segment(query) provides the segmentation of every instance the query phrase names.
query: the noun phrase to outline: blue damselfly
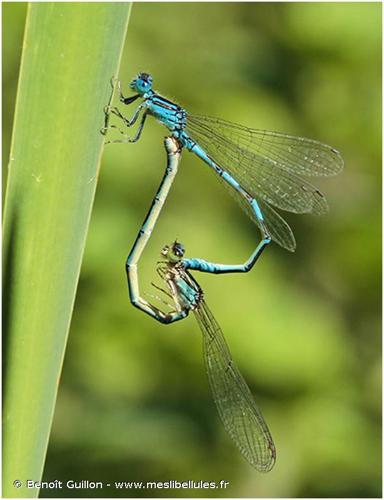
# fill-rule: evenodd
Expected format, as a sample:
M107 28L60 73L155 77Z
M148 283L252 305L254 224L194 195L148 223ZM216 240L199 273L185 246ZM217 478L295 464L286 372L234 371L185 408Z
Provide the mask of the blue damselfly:
M142 98L131 119L126 118L117 107L109 105L106 109L107 116L111 113L120 118L127 127L131 127L141 117L137 133L131 138L115 125L106 125L103 130L115 129L123 135L122 139L108 142L135 142L139 139L148 115L152 115L167 127L180 146L194 153L216 172L249 216L256 222L262 233L261 247L267 246L271 239L284 248L294 252L296 244L292 230L277 210L301 214L308 213L318 215L326 213L328 209L327 201L322 193L306 179L309 177L337 175L343 168L343 159L336 149L317 141L276 132L253 129L216 118L192 115L178 105L160 95L152 89L153 81L152 76L146 73L141 73L131 81L130 87L136 94L128 98L122 94L120 82L116 80L120 101L127 106Z

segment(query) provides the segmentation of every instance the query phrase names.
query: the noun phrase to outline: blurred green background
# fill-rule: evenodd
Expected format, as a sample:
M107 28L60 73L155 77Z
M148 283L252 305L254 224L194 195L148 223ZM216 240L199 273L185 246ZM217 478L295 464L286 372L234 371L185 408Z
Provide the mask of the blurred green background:
M120 74L126 94L129 81L139 71L152 72L156 89L195 113L218 116L247 125L311 137L330 144L342 152L346 166L341 176L316 182L330 200L331 212L326 217L288 216L297 238L297 250L293 255L272 244L249 275L197 276L228 341L234 357L262 409L277 446L277 464L268 475L258 474L244 461L221 426L204 373L199 329L193 317L172 326L162 326L129 305L124 263L164 171L165 155L162 145L166 130L149 118L141 141L134 145L106 146L80 281L45 470L44 480L142 481L201 480L231 482L226 490L60 490L42 491L42 496L215 497L381 497L381 4L370 3L137 3L133 7ZM184 151L180 171L140 268L143 291L150 291L160 248L177 237L186 245L188 255L221 262L243 262L254 248L257 231L205 166L192 155ZM3 3L3 165L7 163L26 9L26 3Z

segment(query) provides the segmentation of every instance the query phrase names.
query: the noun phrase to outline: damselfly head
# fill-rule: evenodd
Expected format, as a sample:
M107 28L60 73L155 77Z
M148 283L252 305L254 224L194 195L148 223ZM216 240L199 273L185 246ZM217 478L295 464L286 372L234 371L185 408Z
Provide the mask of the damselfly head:
M152 86L153 80L151 75L147 73L139 73L136 78L133 79L130 84L130 88L135 91L136 91L141 95L143 95L148 92L152 89Z
M185 249L183 245L179 242L176 239L174 242L169 245L167 245L162 249L161 254L162 256L166 257L168 261L173 263L178 262L182 259L185 253Z

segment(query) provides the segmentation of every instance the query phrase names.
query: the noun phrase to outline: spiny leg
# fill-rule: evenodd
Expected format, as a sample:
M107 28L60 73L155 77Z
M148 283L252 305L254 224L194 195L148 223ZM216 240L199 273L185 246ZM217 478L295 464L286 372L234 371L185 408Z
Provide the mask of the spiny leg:
M134 99L135 101L135 96L127 98L125 97L124 96L121 89L121 82L120 80L113 77L112 76L111 83L112 85L116 85L117 89L119 93L119 99L122 103L127 104L131 103Z
M111 107L111 104L113 99L115 88L115 83L116 79L112 76L111 83L110 81L112 88L108 104L104 110L105 116L103 129L102 127L101 132L104 136L109 127L109 123L110 113L107 113L106 110L107 109Z
M175 304L171 304L164 299L160 296L152 294L148 292L145 292L145 295L150 297L154 298L162 303L171 309L174 308ZM151 285L158 290L165 294L172 299L173 299L172 295L167 292L163 289L155 284L156 283L151 282Z
M151 285L155 288L163 293L170 298L173 298L172 294L162 288L155 283L153 282L151 282ZM169 305L168 303L167 305Z
M118 127L115 125L110 125L102 130L102 134L106 132L106 130L112 129L116 130L124 136L124 139L107 141L106 140L105 144L116 143L133 143L138 141L141 135L145 122L147 115L145 111L142 116L140 124L136 133L134 137L132 138L130 137Z
M143 129L147 114L145 113L144 113L138 129L135 136L132 138L130 137L123 131L116 126L115 125L111 125L107 128L116 130L125 137L123 138L125 139L105 141L105 144L116 143L133 143L138 141L141 135Z
M139 309L158 321L164 324L168 324L185 318L190 311L186 309L180 310L176 310L169 312L165 312L156 306L150 303L140 296L138 281L138 276L137 265L134 265L127 268L129 289L130 289L130 299L132 304Z
M104 136L110 128L118 128L115 126L109 126L110 115L113 114L123 121L126 127L130 127L135 124L139 116L141 111L146 108L146 103L142 102L135 110L134 115L130 119L124 116L121 112L116 106L112 106L112 101L116 87L116 85L119 93L119 100L127 105L135 101L139 96L139 95L134 96L129 98L125 98L122 93L121 88L121 84L119 80L113 77L111 81L112 90L108 104L104 107L105 119L104 126L101 130L101 132ZM145 111L139 127L139 130L134 139L128 141L128 136L126 136L127 140L123 141L112 141L106 142L136 142L139 138L144 124L145 118Z
M124 116L116 106L107 105L104 109L105 114L108 115L113 114L119 118L124 122L125 126L130 127L136 122L139 115L142 109L146 108L146 102L142 102L136 109L134 113L130 119Z

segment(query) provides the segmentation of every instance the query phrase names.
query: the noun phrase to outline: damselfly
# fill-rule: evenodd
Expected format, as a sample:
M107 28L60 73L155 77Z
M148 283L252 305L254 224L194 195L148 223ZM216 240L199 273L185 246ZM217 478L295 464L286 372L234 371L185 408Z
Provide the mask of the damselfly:
M229 188L241 206L261 230L262 238L260 245L265 246L272 240L290 251L294 251L296 245L294 236L289 226L276 209L299 214L309 213L319 215L327 212L328 206L324 195L315 187L308 182L307 177L328 176L337 174L343 169L343 159L336 149L315 140L292 136L281 133L253 129L216 118L192 115L175 103L163 97L152 89L153 80L151 74L141 73L130 82L130 87L136 94L130 97L124 97L121 90L121 83L117 81L120 102L128 105L140 98L142 101L136 109L131 119L126 118L117 107L107 105L106 110L107 116L111 113L120 118L128 128L134 125L141 114L139 126L134 138L128 137L125 132L114 125L106 125L103 130L115 129L123 135L122 139L108 142L135 142L139 139L148 115L152 115L167 127L180 146L194 153L216 172L225 185Z
M219 325L213 316L204 299L203 291L197 282L188 271L188 261L183 259L184 253L184 248L182 244L176 241L170 245L165 246L162 251L165 261L159 263L157 269L160 276L167 286L168 291L155 286L166 294L172 301L173 311L165 312L139 297L135 297L136 305L145 302L146 306L143 310L162 323L168 324L184 318L193 310L203 336L203 350L206 369L213 397L219 414L226 430L248 462L259 471L267 472L273 467L276 457L276 450L270 432L264 419L254 400L251 392L233 360Z

